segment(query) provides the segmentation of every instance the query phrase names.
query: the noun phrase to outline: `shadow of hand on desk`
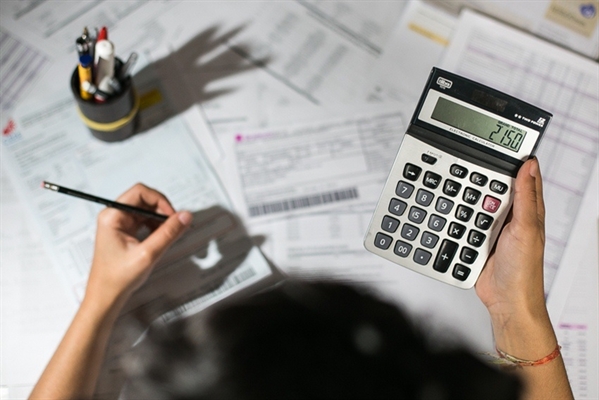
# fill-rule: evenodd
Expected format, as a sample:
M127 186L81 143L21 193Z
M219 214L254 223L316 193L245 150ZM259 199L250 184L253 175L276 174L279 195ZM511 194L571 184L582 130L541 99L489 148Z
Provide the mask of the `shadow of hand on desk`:
M123 358L135 343L145 336L144 332L150 326L168 324L182 316L189 318L196 318L202 315L201 310L236 285L252 282L266 267L271 271L269 276L242 289L227 298L227 300L256 291L276 283L283 277L273 265L265 258L256 257L259 250L256 244L264 240L260 237L250 237L240 219L234 214L218 205L194 213L193 223L189 230L171 247L154 268L147 281L133 295L124 307L116 323L110 339L94 397L102 399L117 399L125 381L125 375L122 365Z
M227 44L242 31L244 27L238 27L221 33L216 25L201 32L177 50L143 68L132 77L141 100L137 133L145 132L174 116L178 115L195 104L206 102L235 91L236 87L231 87L209 90L208 87L211 83L258 68L268 63L269 59L254 60L249 57L249 45L236 43L234 52Z

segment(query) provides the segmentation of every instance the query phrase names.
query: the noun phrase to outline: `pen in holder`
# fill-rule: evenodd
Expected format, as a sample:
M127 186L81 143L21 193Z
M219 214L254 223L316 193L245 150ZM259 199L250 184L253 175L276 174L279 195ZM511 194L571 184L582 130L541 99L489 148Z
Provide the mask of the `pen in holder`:
M128 75L119 82L120 86L118 92L108 97L102 102L82 98L82 94L87 97L81 88L79 76L79 66L74 71L71 78L71 90L78 104L79 115L94 137L107 142L112 142L124 140L134 134L136 127L140 101L134 87L131 77ZM115 58L115 75L118 76L123 65L121 59Z

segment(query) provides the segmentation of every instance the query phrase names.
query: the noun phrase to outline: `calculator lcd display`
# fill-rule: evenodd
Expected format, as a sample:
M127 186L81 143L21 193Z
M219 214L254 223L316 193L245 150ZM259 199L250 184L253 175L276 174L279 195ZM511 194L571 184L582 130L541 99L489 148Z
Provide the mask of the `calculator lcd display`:
M451 126L482 138L514 152L518 152L523 142L526 135L526 131L503 121L480 113L474 110L453 102L442 97L439 97L431 115L431 118Z

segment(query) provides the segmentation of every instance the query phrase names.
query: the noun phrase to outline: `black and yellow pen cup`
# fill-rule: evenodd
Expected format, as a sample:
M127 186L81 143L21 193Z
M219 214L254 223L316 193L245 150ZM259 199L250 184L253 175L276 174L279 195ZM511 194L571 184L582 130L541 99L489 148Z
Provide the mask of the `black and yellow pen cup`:
M133 135L137 128L140 100L135 90L131 77L129 76L120 82L121 88L118 93L110 96L102 103L96 102L92 99L86 100L82 98L80 84L78 68L75 68L71 78L71 90L77 102L79 115L84 124L88 127L92 135L98 139L107 142L114 142L121 141ZM115 75L118 75L122 63L119 59L115 59Z

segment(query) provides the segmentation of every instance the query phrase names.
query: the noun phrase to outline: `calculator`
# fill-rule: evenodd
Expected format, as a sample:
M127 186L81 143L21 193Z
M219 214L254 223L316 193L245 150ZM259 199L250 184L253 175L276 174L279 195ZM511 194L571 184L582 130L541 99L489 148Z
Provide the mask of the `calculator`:
M402 266L443 282L465 289L471 288L478 278L501 230L513 200L512 188L519 168L535 151L552 117L551 113L484 85L438 68L433 68L403 139L399 150L371 220L364 243L367 250Z

